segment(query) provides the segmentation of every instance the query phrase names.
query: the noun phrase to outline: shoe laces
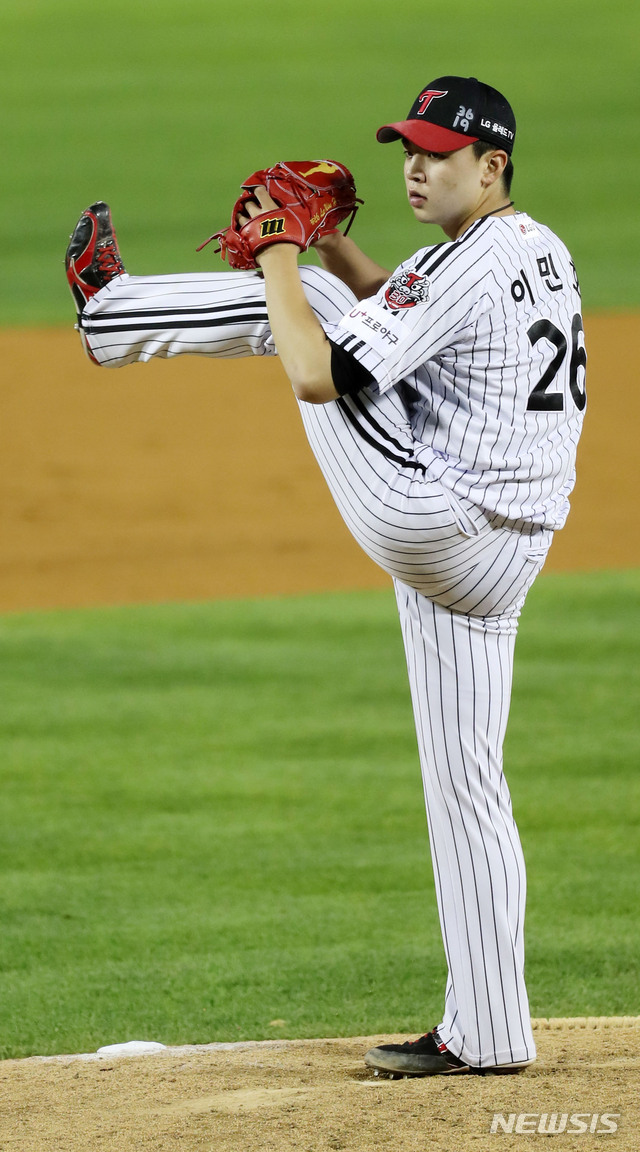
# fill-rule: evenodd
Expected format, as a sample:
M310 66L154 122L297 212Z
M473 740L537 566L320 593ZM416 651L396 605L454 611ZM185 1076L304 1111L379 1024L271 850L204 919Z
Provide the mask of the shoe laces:
M124 273L125 269L114 241L108 241L96 247L96 253L95 260L99 274L107 281L115 277Z
M423 1045L431 1036L438 1042L436 1035L434 1031L430 1031L413 1040L405 1041L402 1045L403 1048L410 1049L418 1045Z
M433 1051L434 1047L448 1062L457 1066L463 1063L452 1053L442 1041L436 1029L433 1029L414 1040L405 1042L402 1047L408 1050L415 1049L421 1049L425 1047Z

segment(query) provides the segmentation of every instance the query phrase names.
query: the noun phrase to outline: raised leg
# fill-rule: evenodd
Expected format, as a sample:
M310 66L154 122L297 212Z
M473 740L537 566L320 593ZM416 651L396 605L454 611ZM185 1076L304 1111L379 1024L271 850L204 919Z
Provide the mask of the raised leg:
M540 530L507 526L489 518L470 504L462 505L430 470L434 459L429 445L417 444L398 388L380 396L376 388L323 405L299 404L309 442L345 522L367 554L388 573L438 601L466 612L495 613L501 608L495 591L499 588L503 604L511 603L517 591L525 591L536 571L527 554L532 542L526 534ZM263 279L253 271L151 277L117 276L90 299L80 318L82 332L94 359L104 366L116 367L134 362L190 354L224 358L276 354L266 309ZM340 280L316 266L301 267L301 276L310 303L321 323L334 324L352 306L355 297ZM503 573L511 574L505 585Z
M119 367L139 361L191 354L229 359L253 355L275 355L276 351L268 321L263 280L258 272L247 271L141 277L124 274L113 279L88 301L80 318L80 327L94 360L104 367ZM318 268L308 267L300 270L326 318L335 321L352 307L355 297L341 281Z

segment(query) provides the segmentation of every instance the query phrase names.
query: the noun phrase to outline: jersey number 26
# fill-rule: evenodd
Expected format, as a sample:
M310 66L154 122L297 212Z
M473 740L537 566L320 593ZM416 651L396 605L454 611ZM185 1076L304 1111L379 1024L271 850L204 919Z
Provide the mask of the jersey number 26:
M561 330L548 319L540 319L533 323L526 333L533 348L542 338L548 340L556 349L556 354L529 396L527 411L564 411L564 392L549 390L563 363L568 349L567 339ZM572 327L572 344L569 368L569 388L574 402L579 410L583 410L586 403L586 392L583 379L582 387L578 381L578 372L580 368L585 369L587 356L584 345L579 343L579 338L583 331L582 319L579 313L573 316Z

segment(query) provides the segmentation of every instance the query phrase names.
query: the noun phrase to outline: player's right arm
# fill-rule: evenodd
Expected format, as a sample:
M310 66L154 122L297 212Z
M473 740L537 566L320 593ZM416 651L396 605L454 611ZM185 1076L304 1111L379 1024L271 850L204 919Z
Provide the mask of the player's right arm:
M351 289L359 300L374 296L380 288L389 279L390 271L379 265L364 253L352 239L336 229L318 239L313 246L318 253L323 268L336 276Z

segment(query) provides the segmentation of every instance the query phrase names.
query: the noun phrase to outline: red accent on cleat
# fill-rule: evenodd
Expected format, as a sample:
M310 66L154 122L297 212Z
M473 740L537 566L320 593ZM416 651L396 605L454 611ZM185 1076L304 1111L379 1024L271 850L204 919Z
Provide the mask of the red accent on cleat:
M83 212L71 236L65 259L66 274L79 317L87 303L96 293L113 279L126 271L120 255L108 205L103 202L96 202Z

